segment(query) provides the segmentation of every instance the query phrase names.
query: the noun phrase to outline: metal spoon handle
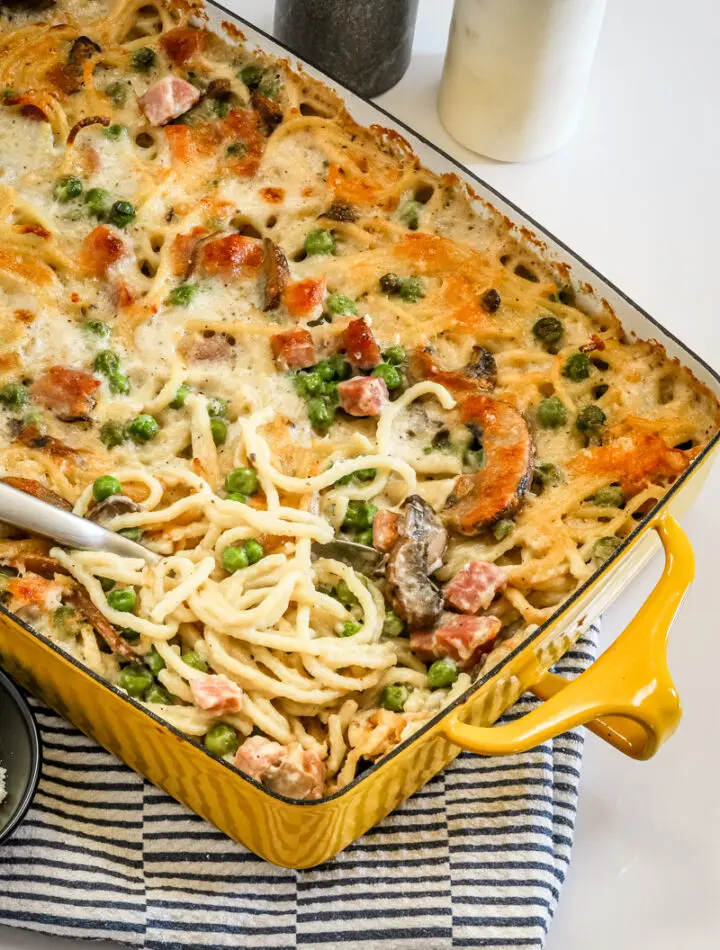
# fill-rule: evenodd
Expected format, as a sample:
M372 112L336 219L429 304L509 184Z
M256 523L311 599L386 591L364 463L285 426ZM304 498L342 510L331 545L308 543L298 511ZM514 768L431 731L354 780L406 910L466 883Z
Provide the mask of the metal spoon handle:
M56 507L8 485L0 483L0 521L32 534L36 534L57 541L62 545L77 549L105 551L127 557L140 557L150 564L159 561L158 555L139 544L98 524Z

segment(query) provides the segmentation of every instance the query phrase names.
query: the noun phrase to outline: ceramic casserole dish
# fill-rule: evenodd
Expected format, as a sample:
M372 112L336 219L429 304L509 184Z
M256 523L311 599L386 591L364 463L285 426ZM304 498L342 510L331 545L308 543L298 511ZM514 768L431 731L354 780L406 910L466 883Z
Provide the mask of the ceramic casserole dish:
M691 505L707 474L720 437L717 433L652 511L646 514L618 549L564 605L523 643L482 675L461 697L341 790L317 801L296 801L274 794L154 715L122 691L107 684L9 612L0 607L0 662L18 681L128 765L264 859L286 867L308 868L329 860L402 803L465 749L484 755L510 754L527 750L582 723L633 759L649 759L676 728L682 711L666 665L666 641L672 621L693 578L693 553L677 521ZM720 399L720 377L615 287L518 209L438 149L378 107L340 88L351 114L361 123L375 123L402 135L431 172L456 174L475 194L478 213L487 215L489 205L512 223L516 237L547 258L568 265L574 289L588 306L610 306L629 333L657 340ZM571 684L548 671L592 621L616 597L661 545L666 553L664 574L634 620L599 660ZM273 55L284 57L288 51L215 3L209 7L211 26L219 30L225 21L234 21L252 44ZM546 701L529 715L493 729L493 723L529 688ZM301 64L310 75L328 80L311 67Z

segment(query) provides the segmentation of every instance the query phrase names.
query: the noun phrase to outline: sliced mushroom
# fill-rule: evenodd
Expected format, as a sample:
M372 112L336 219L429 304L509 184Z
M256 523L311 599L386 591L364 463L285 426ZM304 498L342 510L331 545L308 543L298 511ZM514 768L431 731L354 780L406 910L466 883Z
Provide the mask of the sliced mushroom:
M88 520L103 524L115 517L126 514L133 513L141 510L140 506L127 496L121 494L117 494L108 497L92 507L86 516Z
M287 286L290 278L290 270L287 258L282 249L268 238L264 238L264 252L263 267L265 279L265 292L264 307L266 311L278 307L281 301L282 294Z
M359 211L352 205L342 202L335 202L328 207L320 216L338 222L355 222L359 217Z
M393 609L405 619L411 630L432 626L441 615L443 608L443 596L439 586L428 576L440 566L447 542L447 533L441 521L429 505L417 494L406 499L398 521L399 538L389 555L386 575Z
M55 574L64 575L69 575L69 570L54 558L48 555L33 553L25 553L12 559L11 566L15 568L22 568L27 571L40 575L46 578L52 579Z
M140 659L127 642L94 604L84 590L77 588L65 597L66 602L77 610L111 649L115 653L124 659L134 663L139 663Z
M314 557L334 559L346 564L365 576L372 577L384 574L385 555L374 548L363 544L342 539L335 539L326 543L314 542L311 549Z
M441 514L446 525L462 534L472 536L502 518L511 516L518 510L531 483L534 459L534 444L527 424L521 413L508 403L478 395L467 398L460 408L460 420L466 424L478 426L482 432L485 462L477 473L459 476Z
M458 396L492 392L497 382L497 366L493 354L480 345L473 347L472 358L464 367L454 370L443 370L439 365L431 348L427 347L415 351L411 359L411 371L418 379L429 379L442 385Z
M101 51L101 47L91 39L84 35L80 35L73 41L68 57L68 63L72 66L80 66L97 53Z
M72 511L72 505L57 493L47 488L38 481L31 479L7 476L0 480L4 483L15 489L19 490L53 506L68 511Z
M271 135L274 130L283 121L283 113L280 106L267 97L256 91L252 93L251 99L252 107L258 114L264 126L266 135Z

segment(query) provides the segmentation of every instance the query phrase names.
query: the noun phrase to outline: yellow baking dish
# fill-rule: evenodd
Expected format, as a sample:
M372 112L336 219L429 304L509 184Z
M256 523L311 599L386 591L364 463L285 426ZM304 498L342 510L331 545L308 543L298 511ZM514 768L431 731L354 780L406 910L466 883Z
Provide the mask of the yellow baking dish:
M579 724L589 723L591 729L623 752L637 759L649 758L677 727L681 706L666 665L666 643L671 623L693 577L693 552L676 519L688 509L704 480L720 440L717 434L662 500L596 574L542 627L477 681L465 694L338 793L317 801L294 801L270 792L157 717L122 692L99 679L27 625L0 607L0 663L20 682L100 744L203 817L265 859L287 867L307 868L328 860L388 814L465 749L484 755L509 754L528 749ZM589 301L604 298L620 317L627 331L656 338L720 397L720 377L575 255L499 195L409 129L369 103L341 89L349 108L358 118L398 130L409 140L425 165L437 173L454 172L475 191L480 212L485 214L490 203L513 223L518 234L551 257L570 264L573 281ZM547 672L587 626L609 604L662 544L665 552L665 572L635 619L598 661L571 684ZM492 724L529 688L546 701L525 717L492 729ZM287 54L279 45L214 4L213 23L235 18L249 38L274 55ZM595 287L594 297L587 291L590 281ZM325 78L304 63L309 73Z

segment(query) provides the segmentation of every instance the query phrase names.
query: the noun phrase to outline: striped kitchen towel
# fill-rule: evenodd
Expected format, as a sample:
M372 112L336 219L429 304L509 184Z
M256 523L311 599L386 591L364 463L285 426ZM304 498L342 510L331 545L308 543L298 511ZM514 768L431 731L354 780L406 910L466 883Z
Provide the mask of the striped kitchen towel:
M45 707L35 704L44 740L45 762L36 800L23 826L0 851L0 923L71 937L102 938L152 950L189 950L226 947L326 950L342 944L343 950L450 950L463 947L541 948L569 866L584 737L576 730L523 755L489 760L466 753L387 819L327 865L301 872L271 866L229 839L124 766ZM569 677L583 670L595 655L596 633L593 629L558 666ZM513 717L526 713L536 700L524 697L509 714Z

